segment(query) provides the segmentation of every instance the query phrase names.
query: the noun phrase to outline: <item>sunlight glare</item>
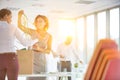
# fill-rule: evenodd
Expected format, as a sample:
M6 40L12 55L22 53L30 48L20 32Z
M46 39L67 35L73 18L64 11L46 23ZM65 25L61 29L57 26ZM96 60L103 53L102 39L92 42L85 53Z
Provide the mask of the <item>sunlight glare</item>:
M67 20L61 19L63 20L59 20L58 22L58 26L59 30L58 28L59 32L59 36L63 38L63 39L67 37L67 36L71 36L74 37L75 33L75 24L74 20Z

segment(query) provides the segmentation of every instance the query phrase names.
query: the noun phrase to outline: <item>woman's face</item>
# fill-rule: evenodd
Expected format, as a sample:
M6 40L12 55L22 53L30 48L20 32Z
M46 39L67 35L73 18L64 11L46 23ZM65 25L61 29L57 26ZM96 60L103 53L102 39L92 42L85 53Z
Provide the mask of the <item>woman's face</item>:
M39 19L38 17L35 24L37 29L44 29L45 24L46 24L44 20L44 18L43 20L40 16Z

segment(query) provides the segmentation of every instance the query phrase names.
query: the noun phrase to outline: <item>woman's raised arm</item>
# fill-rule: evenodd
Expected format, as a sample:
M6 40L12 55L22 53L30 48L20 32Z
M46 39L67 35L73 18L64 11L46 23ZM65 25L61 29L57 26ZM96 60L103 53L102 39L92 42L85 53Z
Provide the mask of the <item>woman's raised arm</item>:
M32 35L35 30L31 29L26 26L22 25L22 18L21 20L22 16L23 14L24 16L24 11L22 10L21 9L18 13L18 26L23 32L28 34L31 35Z

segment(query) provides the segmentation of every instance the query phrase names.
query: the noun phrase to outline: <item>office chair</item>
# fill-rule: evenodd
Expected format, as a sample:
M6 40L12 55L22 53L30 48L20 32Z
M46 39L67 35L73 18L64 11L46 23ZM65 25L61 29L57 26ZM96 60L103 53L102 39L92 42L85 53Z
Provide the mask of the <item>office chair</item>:
M120 68L120 52L119 51L114 49L115 50L109 49L108 50L104 50L102 54L104 54L103 59L99 68L97 72L96 77L94 80L120 80L120 74L119 76L120 71L119 66Z
M84 78L84 80L91 80L93 72L94 72L95 67L98 60L99 56L104 49L117 49L118 47L116 43L114 43L116 42L110 39L101 39L96 46L96 47L94 51L93 55L91 59L86 72Z

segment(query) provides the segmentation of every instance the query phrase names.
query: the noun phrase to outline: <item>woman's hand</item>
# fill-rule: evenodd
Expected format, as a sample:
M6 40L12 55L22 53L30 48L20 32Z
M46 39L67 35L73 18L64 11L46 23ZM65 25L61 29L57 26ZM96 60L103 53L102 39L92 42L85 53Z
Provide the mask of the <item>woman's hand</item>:
M27 22L23 22L26 20L23 20L22 15L24 15L24 11L22 10L21 9L18 13L18 28L20 28L24 33L28 33L28 29L27 29L26 25L23 24Z
M32 50L38 52L44 52L44 49L39 47L39 45L40 44L36 43L32 46Z
M18 16L22 16L24 14L24 10L21 10L18 12Z

